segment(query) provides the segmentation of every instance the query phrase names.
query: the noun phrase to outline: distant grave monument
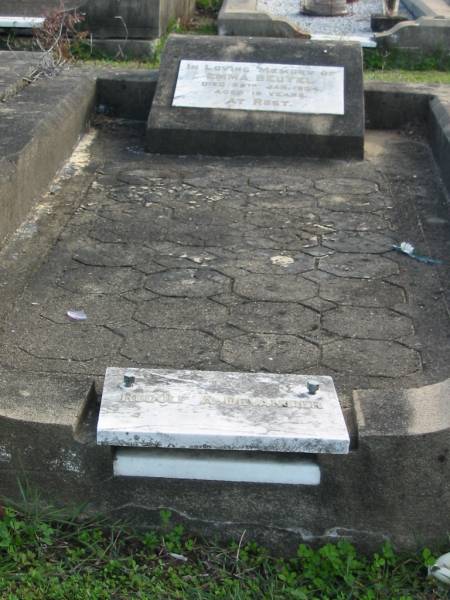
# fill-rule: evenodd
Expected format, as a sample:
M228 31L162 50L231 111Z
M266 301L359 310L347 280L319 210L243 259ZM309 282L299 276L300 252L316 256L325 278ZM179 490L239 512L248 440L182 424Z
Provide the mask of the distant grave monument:
M61 9L71 10L75 9L86 14L86 27L96 38L115 39L136 39L147 40L156 38L166 33L168 25L172 19L189 17L193 13L195 5L195 0L0 0L0 16L44 17L53 11Z
M86 10L88 27L99 38L114 38L153 39L161 36L166 33L171 20L178 18L186 18L193 14L195 6L195 0L119 0L84 0L83 4Z
M316 42L304 40L257 38L231 38L172 35L169 39L162 61L157 89L148 120L146 146L153 153L233 155L277 155L362 159L364 140L364 109L361 47L356 43Z

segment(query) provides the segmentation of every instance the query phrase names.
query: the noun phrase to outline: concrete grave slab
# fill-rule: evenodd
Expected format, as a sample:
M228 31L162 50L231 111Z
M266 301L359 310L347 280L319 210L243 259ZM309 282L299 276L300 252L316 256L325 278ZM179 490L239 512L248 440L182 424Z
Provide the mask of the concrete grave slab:
M280 551L295 550L301 541L320 544L345 538L373 552L388 538L400 549L445 542L449 528L448 449L449 419L449 266L425 265L383 248L383 239L410 240L425 253L445 261L449 253L448 224L450 220L445 189L436 174L431 148L449 190L449 93L445 86L403 86L370 82L366 86L368 122L365 162L276 159L149 156L144 153L140 125L109 120L103 113L66 168L67 177L57 180L24 227L5 247L0 260L0 440L0 493L18 501L17 476L27 481L49 504L86 505L92 510L135 519L142 527L160 523L160 509L169 510L190 533L239 540L245 527L249 537ZM322 475L320 485L290 485L271 477L242 484L221 480L197 481L156 477L115 477L118 452L95 443L97 399L92 381L100 392L106 366L179 369L191 367L197 369L333 374L353 443L348 455L308 455ZM8 143L19 141L16 180L36 186L35 175L45 160L45 183L65 157L60 141L70 147L62 127L84 111L83 99L96 82L87 68L70 70L79 84L70 86L66 74L33 83L1 104ZM136 75L123 83L114 75L103 74L97 103L115 103L117 116L141 116L153 82L148 77L142 97L130 92L140 86ZM222 451L123 448L120 452L179 458L178 452L204 456ZM403 127L412 117L427 125L430 147L424 138L375 129ZM222 284L208 286L202 277L188 277L190 268L224 275ZM0 178L1 197L7 207L16 207L18 195L8 192L8 178ZM55 94L74 94L54 125ZM396 329L372 330L371 308L381 321L386 314ZM101 222L109 222L108 237L120 236L118 244L96 241ZM67 320L67 309L84 309L89 318L83 323ZM30 159L21 127L41 144ZM176 311L187 295L172 296L171 290L199 289L186 302L182 314ZM48 133L30 126L33 121L47 124ZM288 465L305 457L290 452ZM154 272L167 272L155 286ZM278 277L274 288L266 278L271 275ZM256 277L245 285L246 270ZM48 160L51 149L60 162ZM13 219L0 219L14 229ZM40 97L39 112L31 112ZM256 289L263 282L263 299Z
M350 43L312 43L306 40L247 38L223 38L200 36L174 36L170 37L164 54L156 93L149 116L146 144L149 151L154 153L232 155L284 155L359 158L363 157L364 125L361 50L359 45Z
M252 451L324 453L347 454L349 449L349 437L332 378L324 376L314 378L301 375L279 375L275 374L146 369L131 369L107 368L97 430L97 443L116 446L227 450L232 451ZM313 378L321 386L313 393L309 391L308 384ZM132 377L134 382L127 387L126 377Z

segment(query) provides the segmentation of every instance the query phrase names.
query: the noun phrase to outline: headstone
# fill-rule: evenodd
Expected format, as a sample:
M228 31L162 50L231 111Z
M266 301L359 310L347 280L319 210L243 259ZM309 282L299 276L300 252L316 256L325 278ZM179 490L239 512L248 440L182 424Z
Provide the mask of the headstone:
M120 447L136 447L203 450L252 451L291 453L323 453L346 454L349 449L349 437L332 378L323 376L315 378L300 375L176 370L107 368L97 429L97 443Z
M146 145L150 152L176 154L248 155L274 155L346 158L362 158L364 141L364 110L361 47L355 42L321 42L295 39L182 36L172 35L169 39L162 60L157 89L148 120Z
M183 19L189 18L193 14L196 0L31 0L0 0L0 16L44 17L56 10L71 10L76 9L86 17L85 25L87 30L96 38L141 39L153 39L165 34L171 21L178 18Z

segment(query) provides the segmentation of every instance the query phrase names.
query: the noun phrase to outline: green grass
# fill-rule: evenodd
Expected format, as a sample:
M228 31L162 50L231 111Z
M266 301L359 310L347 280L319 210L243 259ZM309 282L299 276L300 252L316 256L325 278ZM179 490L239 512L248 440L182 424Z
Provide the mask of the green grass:
M388 52L375 49L364 49L364 75L366 79L373 80L380 80L394 82L399 82L422 83L428 84L433 83L450 83L450 54L446 51L436 52L430 55L421 55L417 53L396 50L392 50Z
M222 4L222 0L197 0L196 3L197 9L209 11L214 12L218 12L220 9Z
M364 49L364 68L367 70L390 70L397 69L411 71L450 71L450 53L446 50L438 51L428 54L421 54L417 52L394 49L388 51L377 49Z
M450 84L450 72L445 72L432 70L428 71L411 71L396 69L392 70L364 71L364 80L377 80L395 83L412 83L435 84Z
M186 535L180 525L171 526L169 511L161 513L161 529L138 532L123 524L111 524L101 518L82 520L78 513L71 515L56 509L39 510L33 502L25 508L4 508L0 515L0 598L6 600L112 600L124 599L169 600L173 599L194 600L285 600L436 600L446 598L446 591L440 590L426 575L426 566L435 560L429 550L398 556L387 543L375 555L363 556L345 541L315 549L301 544L293 557L275 558L268 551L243 537L228 544L216 544Z

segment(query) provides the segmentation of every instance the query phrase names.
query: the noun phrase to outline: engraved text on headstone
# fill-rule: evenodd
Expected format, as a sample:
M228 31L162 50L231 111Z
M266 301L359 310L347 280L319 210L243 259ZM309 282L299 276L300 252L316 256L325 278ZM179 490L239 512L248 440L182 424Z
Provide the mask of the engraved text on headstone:
M310 114L327 114L344 115L344 68L333 66L294 65L278 64L215 61L181 60L176 87L172 105L179 107L218 108L238 110L265 111Z

